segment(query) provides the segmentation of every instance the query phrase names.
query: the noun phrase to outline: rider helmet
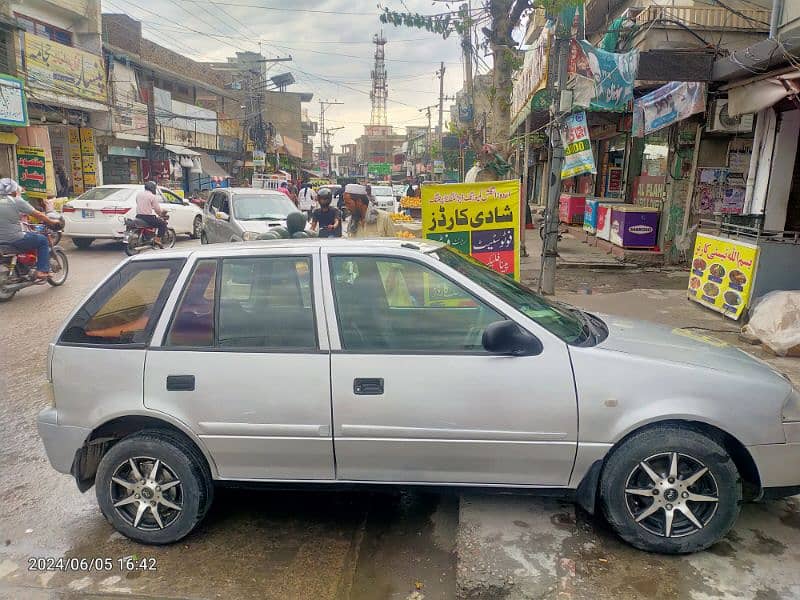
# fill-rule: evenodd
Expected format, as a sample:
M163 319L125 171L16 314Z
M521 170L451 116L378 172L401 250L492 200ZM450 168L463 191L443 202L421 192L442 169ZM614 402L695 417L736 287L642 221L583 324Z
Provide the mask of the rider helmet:
M149 181L145 182L144 186L145 190L146 190L154 194L156 194L157 190L157 186L156 182L152 181Z

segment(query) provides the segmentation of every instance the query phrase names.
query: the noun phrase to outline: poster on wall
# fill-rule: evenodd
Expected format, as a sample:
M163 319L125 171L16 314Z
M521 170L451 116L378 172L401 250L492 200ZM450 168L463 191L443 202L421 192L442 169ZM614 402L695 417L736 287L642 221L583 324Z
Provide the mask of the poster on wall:
M78 128L71 127L68 131L68 142L70 158L70 169L72 181L73 192L76 196L82 194L85 190L83 179L83 165L82 161L80 133Z
M61 93L71 96L75 96L99 102L107 102L105 65L102 56L60 44L42 36L26 33L24 42L25 62L29 85L50 93Z
M568 66L570 81L569 86L574 90L573 108L586 108L599 111L626 111L629 103L633 98L633 91L639 60L639 50L632 50L626 53L614 53L596 48L587 41L572 39L570 43L570 54Z
M696 240L691 268L688 292L689 299L704 305L733 319L738 319L748 304L759 251L758 246L724 238L698 233Z
M671 125L705 110L706 92L706 84L699 82L671 82L634 101L632 132L633 137L642 137Z
M16 126L21 127L28 126L27 101L24 89L24 82L20 79L4 74L0 74L0 125Z
M560 179L564 179L587 173L596 174L596 168L588 130L586 112L578 112L570 115L566 118L565 128L561 131L562 142L564 149L564 159Z
M46 172L46 167L45 152L43 148L22 146L16 146L17 158L18 182L25 190L25 197L30 198L43 199L47 198Z
M428 185L422 186L421 199L423 237L445 242L463 253L469 255L497 271L512 276L518 281L520 276L520 192L519 179L507 181Z
M87 128L82 128L79 130L84 190L97 186L97 177L96 154L93 131Z

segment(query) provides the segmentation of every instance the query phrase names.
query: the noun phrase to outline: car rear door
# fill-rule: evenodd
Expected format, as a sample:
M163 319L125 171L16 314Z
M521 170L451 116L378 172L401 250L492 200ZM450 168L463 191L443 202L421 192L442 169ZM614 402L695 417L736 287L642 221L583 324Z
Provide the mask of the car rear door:
M174 416L196 432L213 458L221 478L236 480L331 480L334 476L331 422L329 350L323 312L313 304L320 290L319 254L303 248L266 250L197 260L182 279L167 306L175 306L171 317L162 319L154 337L161 342L148 351L144 376L145 406Z
M334 433L338 480L560 486L568 484L577 445L577 404L567 345L543 330L527 325L514 311L454 272L444 276L433 260L417 252L382 256L347 248L323 248L327 268L323 271L327 320L330 325ZM509 317L539 336L544 350L537 356L516 357L488 355L480 343L486 325Z

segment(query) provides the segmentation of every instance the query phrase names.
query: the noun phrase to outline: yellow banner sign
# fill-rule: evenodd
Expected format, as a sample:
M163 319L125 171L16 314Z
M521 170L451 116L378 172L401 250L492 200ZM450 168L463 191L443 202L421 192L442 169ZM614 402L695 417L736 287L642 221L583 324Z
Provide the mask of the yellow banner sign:
M104 63L101 56L57 43L46 38L25 33L25 57L28 82L32 87L53 93L79 97L100 102L107 102L107 90Z
M690 276L688 294L690 299L709 307L733 319L738 319L748 304L755 272L759 250L757 246L725 238L721 238L704 234L697 234Z
M425 238L443 241L463 253L469 255L499 272L511 275L518 280L520 275L520 192L518 180L476 183L423 185L421 194L423 234Z

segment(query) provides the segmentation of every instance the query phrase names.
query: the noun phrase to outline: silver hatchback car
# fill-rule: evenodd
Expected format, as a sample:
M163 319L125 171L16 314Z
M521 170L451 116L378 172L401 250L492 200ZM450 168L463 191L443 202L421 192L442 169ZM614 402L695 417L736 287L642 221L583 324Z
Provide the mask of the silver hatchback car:
M73 475L82 492L94 485L101 512L124 536L149 544L171 543L187 535L209 510L216 482L447 485L492 486L569 495L590 512L600 509L620 536L638 548L667 553L693 552L710 546L732 527L743 500L796 493L800 482L800 395L783 376L737 349L693 333L587 313L543 299L530 290L439 243L395 240L349 241L308 239L211 246L146 254L123 262L70 316L50 347L48 369L55 401L39 415L39 431L54 469Z
M252 188L221 188L213 191L204 207L202 229L200 237L202 244L249 241L257 239L259 235L279 226L285 227L288 215L299 210L285 194L277 191Z

